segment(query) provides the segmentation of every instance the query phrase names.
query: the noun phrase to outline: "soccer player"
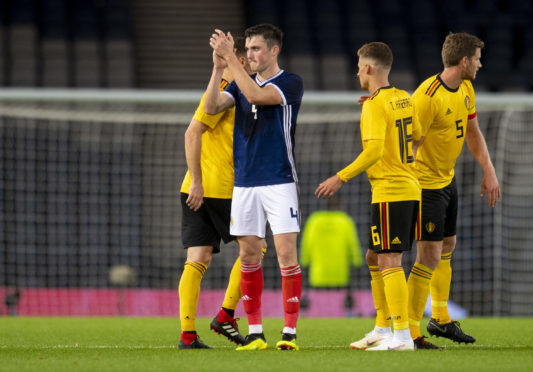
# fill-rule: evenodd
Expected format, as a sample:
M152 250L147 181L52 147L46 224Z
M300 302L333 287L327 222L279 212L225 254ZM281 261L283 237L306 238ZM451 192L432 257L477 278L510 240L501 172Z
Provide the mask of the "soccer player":
M234 115L234 110L226 110L216 115L208 115L203 111L203 97L185 134L185 148L188 170L181 186L182 222L182 239L184 248L187 249L187 258L179 285L181 335L179 345L179 349L193 349L210 348L199 339L195 329L195 317L202 278L212 258L212 254L220 252L220 239L227 243L235 239L229 232L231 200L234 176L232 152ZM240 261L238 257L232 269L228 286L222 307L211 323L211 329L238 344L244 344L244 337L240 334L233 314L240 298ZM235 51L237 60L244 68L249 70L243 38L235 37ZM219 80L219 86L222 91L234 79L227 68Z
M481 65L480 58L484 43L475 36L465 33L450 33L445 39L442 49L444 71L425 80L414 93L413 98L424 136L417 154L415 165L418 178L422 188L421 215L417 239L417 257L408 279L409 295L409 318L411 333L418 348L437 348L423 339L419 326L429 292L431 292L432 316L426 330L432 335L448 338L457 342L473 343L476 339L462 332L458 322L451 319L447 309L452 270L450 264L451 258L456 242L456 226L458 202L457 188L454 176L454 167L463 145L465 138L471 152L484 170L484 177L481 186L481 196L487 195L488 204L493 208L501 195L499 185L484 138L480 130L476 114L474 90L472 84Z
M372 189L371 222L369 252L366 257L381 274L383 283L383 297L381 301L387 305L393 320L394 332L366 345L363 349L374 351L385 350L414 350L414 344L409 331L407 285L402 265L402 252L410 249L413 242L421 191L414 169L413 141L418 141L421 136L420 128L416 119L410 95L406 92L390 86L388 78L393 59L392 51L386 44L379 42L372 42L362 46L358 51L358 76L362 88L370 92L371 96L363 105L361 119L361 132L363 151L351 164L320 184L314 193L320 198L330 198L344 183L366 170Z
M261 263L261 244L265 236L266 222L270 222L282 277L282 287L285 323L282 333L282 340L276 344L277 349L297 350L296 337L296 326L299 312L302 284L302 275L298 261L296 245L297 234L300 230L299 221L297 178L294 155L294 139L297 117L303 94L303 85L300 77L280 69L278 59L282 44L282 30L270 24L260 24L249 28L245 31L247 55L253 75L247 73L232 52L233 40L231 34L216 29L209 42L213 49L213 71L204 102L206 113L215 114L235 105L234 149L235 184L231 209L231 234L236 236L240 247L241 271L241 288L243 304L248 317L249 329L245 344L236 350L265 350L267 345L262 326L261 307L261 298L263 287L263 277ZM230 69L235 80L224 92L220 92L217 85L225 66Z

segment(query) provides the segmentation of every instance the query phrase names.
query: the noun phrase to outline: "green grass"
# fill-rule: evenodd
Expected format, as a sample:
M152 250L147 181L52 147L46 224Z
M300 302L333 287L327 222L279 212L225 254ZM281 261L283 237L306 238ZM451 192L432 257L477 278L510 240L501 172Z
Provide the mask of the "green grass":
M171 318L15 318L1 317L0 322L0 371L197 371L295 371L411 371L533 371L533 319L507 318L470 318L463 321L463 329L478 338L474 345L455 344L447 340L431 338L432 342L447 347L442 351L387 352L369 352L349 350L349 343L361 337L373 327L373 319L299 319L298 330L300 351L278 351L272 348L279 339L283 323L281 319L264 319L265 334L270 346L270 350L251 352L236 352L233 345L224 338L208 330L209 319L197 319L197 326L203 341L216 348L212 350L180 350L176 349L179 321ZM241 328L246 331L246 322L241 321Z

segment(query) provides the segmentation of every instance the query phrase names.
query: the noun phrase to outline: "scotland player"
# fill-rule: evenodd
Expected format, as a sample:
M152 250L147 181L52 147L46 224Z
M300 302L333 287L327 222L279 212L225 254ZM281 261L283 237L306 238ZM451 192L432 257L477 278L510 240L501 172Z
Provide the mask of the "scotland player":
M248 316L249 332L244 345L236 350L265 350L267 346L262 327L261 312L261 296L263 288L263 277L261 263L262 240L265 236L266 222L270 222L282 277L282 287L285 318L282 340L277 343L276 348L296 350L296 326L299 310L302 282L301 270L298 261L296 243L299 230L299 218L297 180L294 155L294 139L297 117L303 94L303 85L300 77L280 69L278 59L282 44L282 30L267 23L248 28L245 32L247 55L253 75L248 75L233 53L233 39L230 33L226 34L216 29L209 42L213 49L213 72L206 93L204 108L207 113L215 114L235 105L234 150L235 183L231 211L232 218L230 229L232 235L236 236L240 246L241 270L241 289L244 308ZM219 91L218 86L225 66L232 71L235 81L223 92Z

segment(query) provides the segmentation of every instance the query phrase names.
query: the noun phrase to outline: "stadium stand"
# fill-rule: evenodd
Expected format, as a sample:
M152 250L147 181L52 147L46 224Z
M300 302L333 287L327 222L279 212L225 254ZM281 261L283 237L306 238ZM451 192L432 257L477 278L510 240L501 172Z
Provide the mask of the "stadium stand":
M0 4L0 86L97 87L118 87L203 89L210 72L210 52L206 40L213 28L218 27L238 33L248 25L266 22L277 24L285 31L285 46L281 61L290 71L298 71L305 81L307 90L349 90L358 88L354 75L357 48L365 42L376 40L387 42L395 52L395 66L391 79L396 85L412 91L423 78L441 70L440 46L447 32L472 32L487 41L482 60L485 67L477 82L478 91L533 91L532 54L528 46L532 45L533 36L528 23L533 15L533 5L529 1L469 0L452 0L444 2L418 0L332 1L306 0L285 1L233 0L221 4L213 0L191 2L160 0L147 1L105 0L3 0Z

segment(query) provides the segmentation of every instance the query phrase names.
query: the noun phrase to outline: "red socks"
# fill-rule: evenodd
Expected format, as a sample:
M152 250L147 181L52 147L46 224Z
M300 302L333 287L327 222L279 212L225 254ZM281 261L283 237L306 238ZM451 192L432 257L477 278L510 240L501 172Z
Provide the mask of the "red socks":
M249 325L257 325L262 324L261 303L261 299L263 288L263 275L261 263L253 265L248 265L241 263L241 281L240 285L241 289L243 305L245 312L247 313Z
M283 300L285 316L285 327L296 328L297 321L299 313L302 288L302 273L299 265L282 268L281 267Z
M183 340L185 344L185 345L189 345L192 342L198 337L196 331L182 331L181 334L181 340Z
M247 314L249 325L262 324L261 309L261 297L263 289L263 275L261 263L254 265L241 264L241 290L244 309ZM299 264L294 266L286 267L281 269L283 301L285 316L285 327L296 328L297 321L299 313L302 288L302 272Z

